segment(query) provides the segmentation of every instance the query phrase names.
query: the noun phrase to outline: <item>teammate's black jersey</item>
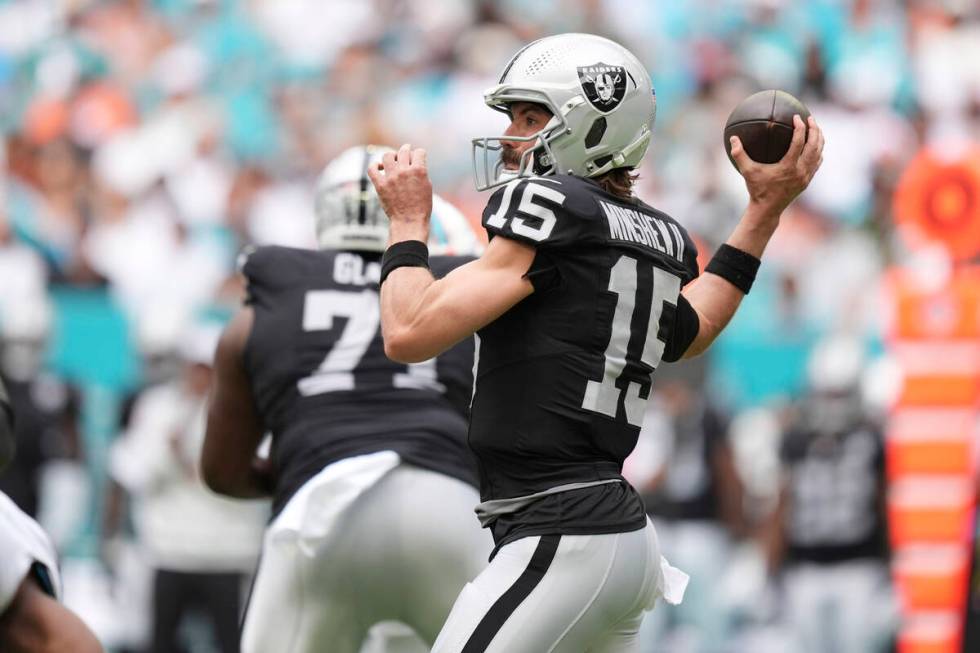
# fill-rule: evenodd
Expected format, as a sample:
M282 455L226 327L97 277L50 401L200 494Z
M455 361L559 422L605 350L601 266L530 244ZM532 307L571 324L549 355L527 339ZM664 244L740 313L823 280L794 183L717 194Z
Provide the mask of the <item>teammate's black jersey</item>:
M676 325L691 323L676 319L680 288L698 275L695 246L683 228L673 219L638 200L625 200L602 190L595 182L572 175L514 180L493 193L482 219L490 237L500 236L531 244L538 250L528 275L536 292L478 332L478 368L469 439L478 460L483 501L525 496L569 484L621 478L622 462L635 446L651 384L651 373L662 359L676 360L697 334ZM642 503L625 481L543 497L519 513L498 518L492 526L498 546L520 536L547 532L594 533L630 530L646 524Z
M472 393L473 340L466 340L435 359L410 365L393 362L385 356L380 329L379 287L380 255L337 251L325 252L266 246L249 254L242 267L248 283L248 303L254 310L254 322L245 353L246 368L264 425L273 435L272 457L275 473L274 512L278 512L301 485L331 462L352 456L386 450L396 451L409 464L444 473L475 485L474 463L465 443L466 421ZM462 257L432 257L431 266L437 277L470 260Z
M673 416L670 421L673 432L670 458L662 481L655 490L643 496L649 514L659 518L675 520L718 520L722 518L720 511L720 488L714 470L719 449L726 446L727 421L725 416L707 401L702 398L694 401L681 414Z
M887 533L883 505L885 460L883 437L875 427L859 423L838 434L816 433L805 424L786 433L781 449L781 458L788 472L789 509L784 527L787 541L787 559L791 562L831 563L862 558L881 558L887 554Z

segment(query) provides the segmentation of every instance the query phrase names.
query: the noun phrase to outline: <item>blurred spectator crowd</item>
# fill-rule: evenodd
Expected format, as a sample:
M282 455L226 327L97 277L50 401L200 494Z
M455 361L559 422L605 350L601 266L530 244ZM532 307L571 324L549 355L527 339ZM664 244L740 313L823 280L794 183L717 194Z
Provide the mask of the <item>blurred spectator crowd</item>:
M743 182L723 153L721 129L732 106L762 88L783 88L805 101L827 134L824 164L814 183L784 218L751 297L685 392L710 399L715 437L733 446L724 481L763 498L743 505L699 506L698 520L725 522L728 534L699 537L712 564L752 566L726 546L708 552L712 542L743 537L778 505L781 433L790 431L799 398L808 391L807 363L818 341L847 336L863 361L861 422L879 420L889 384L873 361L882 354L880 282L887 267L927 256L931 270L950 266L941 252L912 252L892 223L891 195L904 166L925 145L953 154L980 141L980 6L973 0L705 0L641 2L628 0L112 0L19 0L0 3L0 130L4 142L0 186L0 373L8 380L20 416L21 457L0 485L49 528L68 557L91 561L66 574L69 595L94 622L99 608L125 602L128 558L118 543L140 537L141 494L161 476L193 474L201 388L184 378L207 359L202 343L242 297L235 256L247 244L313 245L313 186L325 162L354 143L411 144L427 147L434 188L478 225L484 197L472 190L470 138L501 133L505 122L481 102L506 60L526 42L548 34L579 30L610 36L634 51L650 70L658 96L655 137L639 180L638 195L686 224L707 256L726 238L746 200ZM677 450L653 438L633 459L649 483ZM151 427L164 434L159 456L173 455L173 469L151 469L136 447ZM131 633L97 623L112 646L137 650L151 637L137 619ZM667 383L662 397L665 415L691 410L692 399ZM729 651L676 636L673 650ZM727 624L701 624L700 632L729 633Z

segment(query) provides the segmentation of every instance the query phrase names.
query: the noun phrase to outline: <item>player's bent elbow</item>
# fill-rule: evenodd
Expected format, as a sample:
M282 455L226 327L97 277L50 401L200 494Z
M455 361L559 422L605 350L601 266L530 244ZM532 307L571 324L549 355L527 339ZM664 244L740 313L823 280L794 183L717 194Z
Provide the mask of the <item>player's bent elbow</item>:
M682 356L681 360L691 359L702 355L710 346L710 342L699 346L698 342L693 342L688 348Z
M720 333L720 329L703 317L702 316L700 324L699 332L682 356L681 359L688 359L696 357L707 351Z
M407 329L399 331L386 333L384 340L384 350L387 357L395 362L407 364L422 362L433 356L425 351L422 342Z

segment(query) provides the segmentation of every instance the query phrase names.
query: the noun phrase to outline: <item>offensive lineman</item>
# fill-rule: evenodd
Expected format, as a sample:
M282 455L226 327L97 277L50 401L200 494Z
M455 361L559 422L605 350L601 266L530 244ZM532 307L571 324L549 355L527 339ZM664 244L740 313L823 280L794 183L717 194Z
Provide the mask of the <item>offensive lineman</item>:
M387 240L388 221L365 173L370 162L379 160L385 149L366 145L345 151L324 170L317 192L317 232L322 252L266 246L251 253L244 262L249 297L223 333L216 357L216 373L202 462L205 481L217 492L239 497L273 494L273 519L268 528L244 624L241 649L246 653L358 652L371 625L388 620L401 621L430 646L462 586L482 569L492 544L469 513L479 500L473 463L464 440L472 384L473 344L461 344L437 358L408 366L386 359L380 334L378 292L381 253ZM271 471L252 462L264 432L272 431ZM433 259L433 267L442 274L471 259L446 255ZM445 234L458 230L444 213L439 217ZM475 245L475 233L463 226Z
M404 146L369 171L392 225L382 266L381 316L387 354L399 361L423 360L478 332L478 365L468 441L478 457L482 502L476 511L497 542L491 563L460 595L432 651L440 653L504 652L509 653L635 651L638 626L659 595L677 602L687 579L660 559L655 533L636 492L621 476L622 461L635 445L655 365L702 353L725 326L752 284L760 257L787 205L805 188L820 164L823 136L813 120L805 147L806 126L797 116L792 146L781 162L767 166L753 162L734 138L732 152L750 193L749 208L699 280L693 244L679 223L632 196L630 170L639 164L650 140L655 104L648 72L632 54L612 41L587 34L565 34L538 40L515 54L485 98L488 105L507 114L512 121L504 136L473 140L477 188L497 187L484 212L483 223L492 239L482 257L437 281L426 267L430 188L424 150Z
M78 617L59 602L61 583L54 547L39 525L22 511L4 494L0 492L0 651L7 653L95 653L103 650L96 638ZM0 381L0 470L7 466L14 453L13 416L5 389Z

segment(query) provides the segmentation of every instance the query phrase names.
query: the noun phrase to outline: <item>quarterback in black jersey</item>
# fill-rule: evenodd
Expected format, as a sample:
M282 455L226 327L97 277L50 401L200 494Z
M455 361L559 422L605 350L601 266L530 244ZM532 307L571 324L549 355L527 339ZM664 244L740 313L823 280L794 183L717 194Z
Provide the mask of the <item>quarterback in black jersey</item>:
M386 358L380 333L378 294L381 255L389 225L365 173L369 162L379 159L385 148L366 146L349 149L326 167L317 191L317 228L320 251L265 246L244 255L241 266L248 285L246 303L226 329L219 346L202 463L203 475L213 490L234 496L273 495L273 517L267 531L242 633L242 650L246 653L275 651L357 653L377 623L397 620L409 626L429 648L461 588L481 570L493 543L472 519L472 508L478 501L474 461L464 442L472 388L473 342L462 342L431 359L405 365ZM461 225L476 241L463 216L443 202L436 210L442 233L453 233ZM473 258L462 256L434 256L432 269L440 276ZM271 433L271 453L265 462L254 461L256 449L265 432Z
M795 118L793 143L782 161L768 166L751 161L735 138L732 151L751 199L735 231L699 277L693 244L681 224L632 195L630 170L639 165L650 139L656 104L648 72L630 52L612 41L583 33L542 38L519 51L506 66L497 85L485 92L486 103L511 119L505 136L473 140L478 189L496 187L482 218L491 240L483 256L437 280L426 266L430 190L424 150L405 145L369 171L392 225L382 268L381 318L387 354L398 361L424 360L476 332L478 358L469 440L478 460L482 502L476 511L498 544L488 568L462 592L432 651L440 652L634 651L641 618L659 596L677 602L687 578L664 561L638 495L621 476L621 464L635 444L654 369L659 363L702 353L729 321L754 278L759 259L786 206L806 187L820 163L823 137L815 122Z

